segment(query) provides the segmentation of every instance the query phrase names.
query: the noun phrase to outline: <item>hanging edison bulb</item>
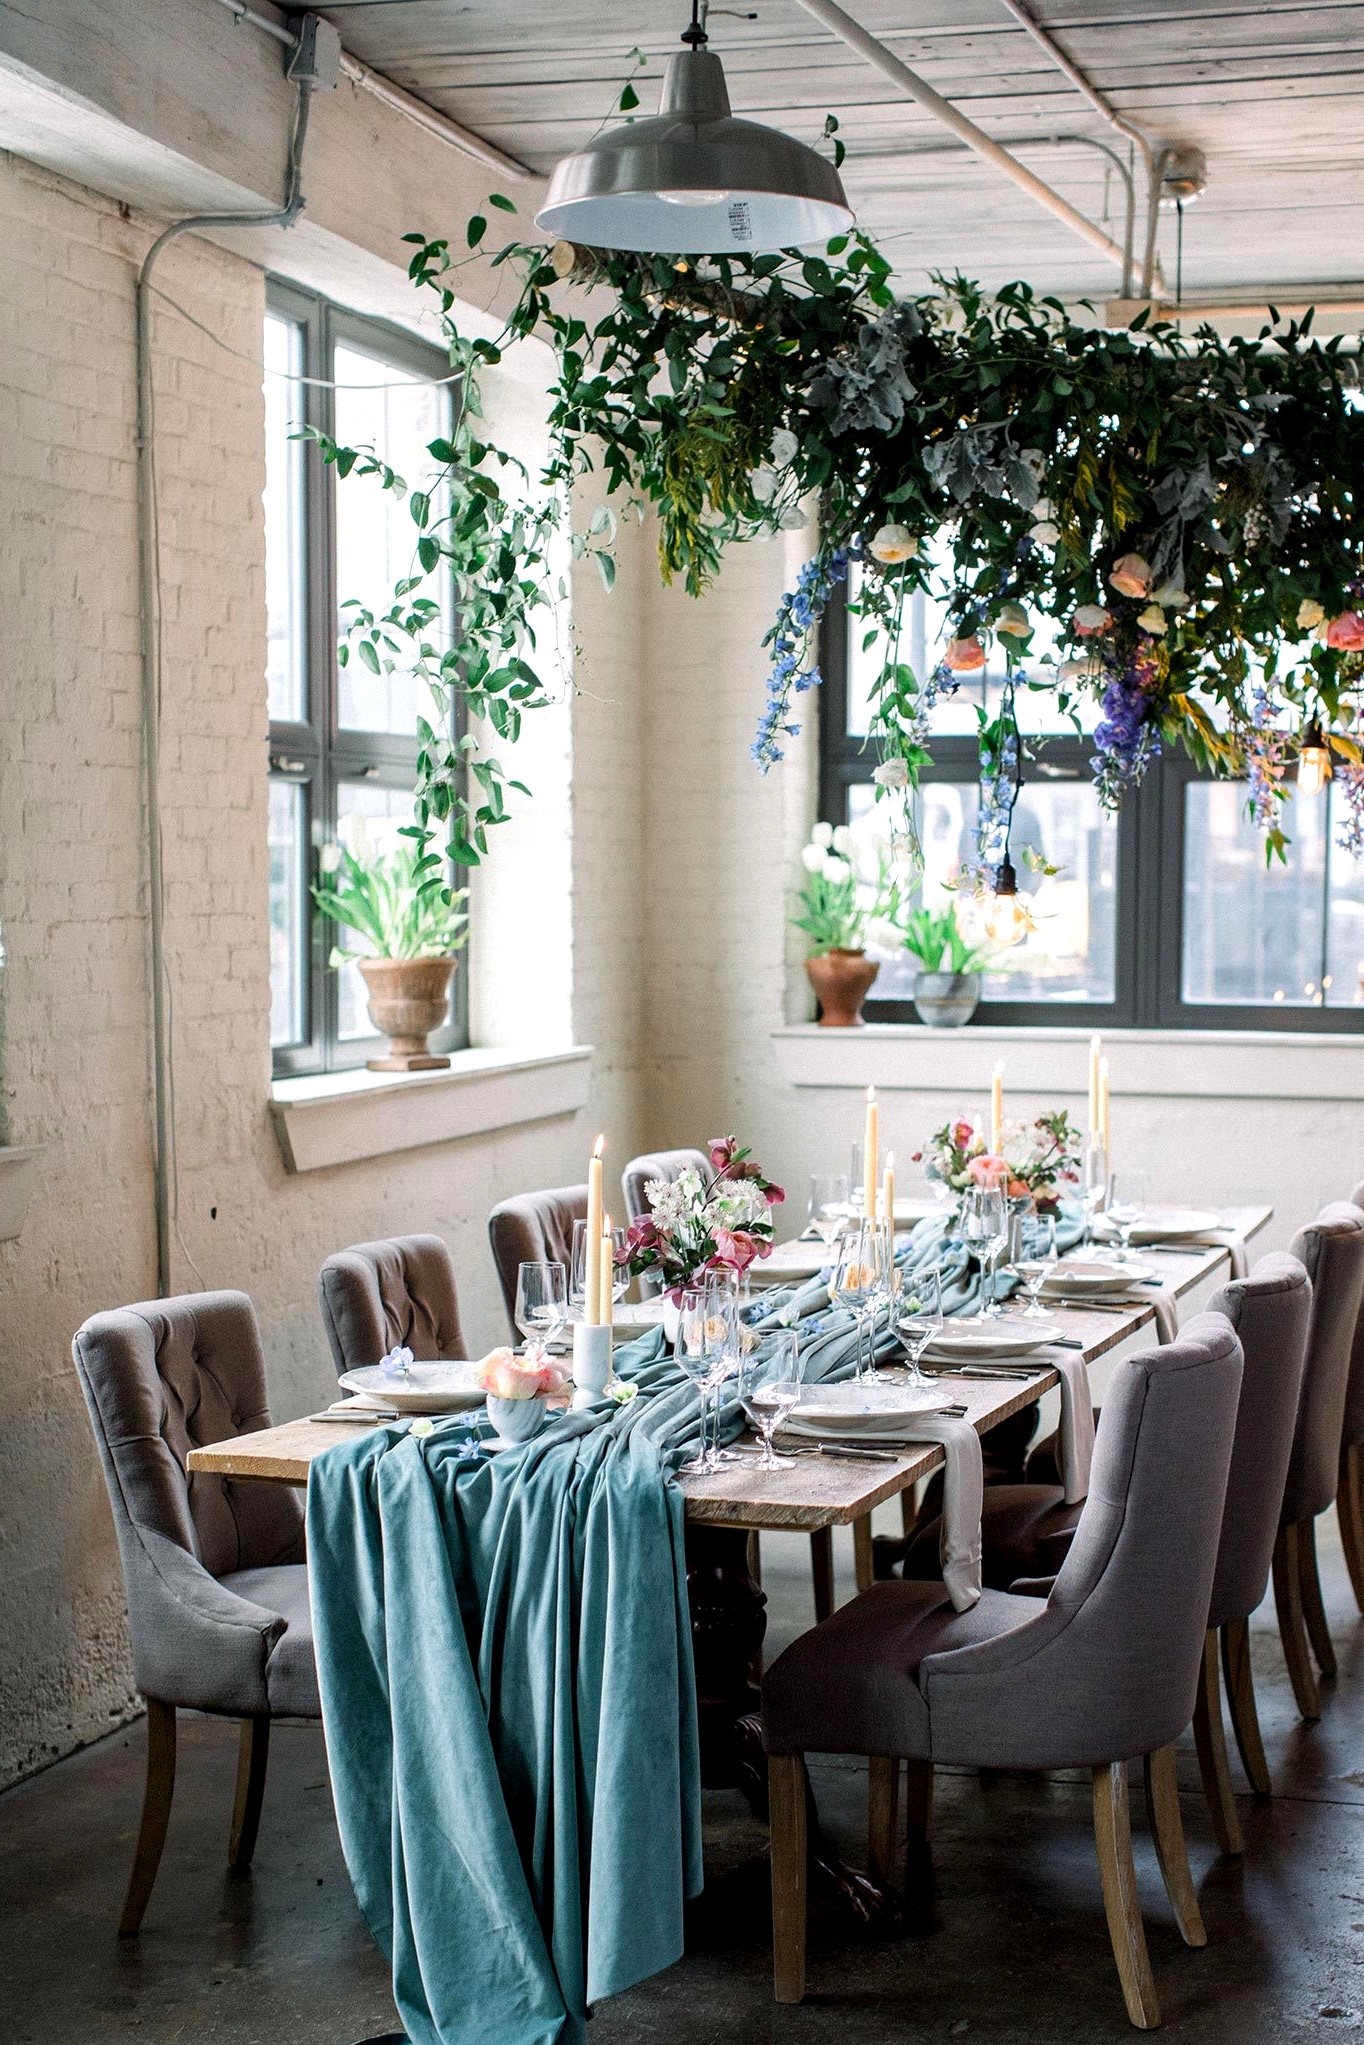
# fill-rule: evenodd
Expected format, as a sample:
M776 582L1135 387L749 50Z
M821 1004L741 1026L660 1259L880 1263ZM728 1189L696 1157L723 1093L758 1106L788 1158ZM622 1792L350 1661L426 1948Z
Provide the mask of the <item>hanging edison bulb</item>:
M993 890L987 904L984 927L991 942L1002 947L1010 946L1022 940L1032 927L1031 915L1024 900L1018 893L1017 874L1007 851L996 872Z
M1299 750L1297 783L1299 794L1314 797L1322 792L1332 777L1333 770L1330 750L1319 722L1315 720L1304 733Z

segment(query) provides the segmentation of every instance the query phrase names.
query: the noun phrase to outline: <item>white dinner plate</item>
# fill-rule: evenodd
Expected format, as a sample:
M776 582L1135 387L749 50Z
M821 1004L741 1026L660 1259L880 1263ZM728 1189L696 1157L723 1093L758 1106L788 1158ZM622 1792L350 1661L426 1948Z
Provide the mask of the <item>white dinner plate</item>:
M847 1438L869 1433L879 1435L907 1428L917 1416L938 1411L951 1403L951 1394L936 1387L918 1387L898 1381L863 1383L853 1381L805 1386L799 1403L784 1423L784 1431L815 1438Z
M413 1362L405 1377L386 1372L378 1365L342 1373L338 1383L346 1390L403 1413L436 1414L468 1409L482 1404L486 1395L476 1382L480 1364L468 1361Z
M1108 1262L1068 1260L1049 1273L1041 1289L1042 1297L1101 1297L1107 1293L1124 1293L1134 1284L1148 1282L1156 1275L1153 1267L1139 1264L1121 1265Z
M1029 1326L1018 1317L961 1316L952 1318L930 1345L926 1353L933 1360L996 1358L1023 1356L1056 1340L1063 1332L1059 1325L1039 1321Z
M1150 1211L1133 1228L1132 1239L1136 1244L1170 1241L1220 1230L1224 1227L1216 1214L1205 1210L1185 1209L1171 1209ZM1106 1234L1116 1234L1113 1224L1105 1219L1095 1226Z

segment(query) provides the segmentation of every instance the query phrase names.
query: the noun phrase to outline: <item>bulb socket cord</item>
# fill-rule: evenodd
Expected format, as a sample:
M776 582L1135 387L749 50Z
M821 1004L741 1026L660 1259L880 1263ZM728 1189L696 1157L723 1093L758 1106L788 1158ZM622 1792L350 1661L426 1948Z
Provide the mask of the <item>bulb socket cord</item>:
M993 891L996 898L1012 896L1016 897L1018 893L1018 876L1009 851L1006 844L1004 855L995 871Z
M692 0L692 15L690 24L681 34L680 40L690 48L696 50L706 46L709 40L704 21L704 13L703 0Z

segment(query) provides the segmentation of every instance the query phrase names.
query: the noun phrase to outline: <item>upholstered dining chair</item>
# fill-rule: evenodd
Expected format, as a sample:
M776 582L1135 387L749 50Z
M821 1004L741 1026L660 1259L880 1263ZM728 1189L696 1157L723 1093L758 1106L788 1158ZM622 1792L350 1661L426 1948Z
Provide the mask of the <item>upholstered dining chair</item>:
M1204 1788L1220 1848L1239 1855L1242 1839L1226 1754L1218 1663L1219 1639L1233 1726L1247 1776L1258 1795L1273 1790L1259 1729L1250 1660L1248 1618L1265 1597L1301 1391L1312 1292L1304 1265L1292 1255L1276 1253L1260 1259L1246 1279L1226 1282L1208 1301L1209 1310L1226 1315L1242 1344L1244 1367L1193 1726ZM1030 1484L986 1490L982 1515L983 1581L1005 1591L1027 1580L1037 1593L1059 1571L1080 1522L1086 1501L1067 1503L1059 1485ZM921 1529L905 1561L905 1576L928 1581L939 1575L940 1520Z
M705 1181L712 1175L708 1155L698 1149L672 1149L631 1158L622 1175L623 1222L627 1225L647 1212L645 1188L652 1181L661 1180L672 1185L688 1167L697 1170ZM638 1280L641 1298L656 1297L664 1289L661 1277L647 1272Z
M1364 1311L1362 1307L1352 1352L1338 1472L1337 1513L1341 1542L1354 1596L1359 1609L1364 1613ZM1351 1204L1364 1210L1364 1181L1359 1182L1350 1196Z
M588 1197L586 1184L517 1196L497 1205L489 1215L488 1228L492 1252L514 1341L519 1339L514 1314L518 1267L521 1262L562 1262L570 1276L573 1221L586 1218Z
M1336 1659L1323 1607L1315 1541L1315 1520L1336 1499L1352 1359L1364 1295L1364 1211L1350 1202L1329 1203L1292 1241L1291 1250L1306 1266L1313 1288L1303 1381L1272 1567L1275 1600L1285 1658L1300 1714L1311 1721L1320 1715L1320 1692L1312 1658L1323 1676L1336 1674Z
M273 1718L320 1718L300 1499L288 1488L186 1472L189 1449L270 1426L263 1355L252 1302L240 1292L211 1292L142 1303L90 1317L74 1337L73 1354L96 1438L113 1511L128 1600L135 1680L147 1703L147 1772L139 1836L119 1928L124 1937L137 1933L155 1881L169 1818L175 1780L177 1707L240 1718L242 1732L228 1862L239 1869L251 1863L258 1828Z
M971 1611L955 1613L939 1583L886 1581L875 1584L785 1650L764 1678L762 1708L771 1804L775 1992L778 2002L800 2001L805 1987L806 1752L868 1755L870 1862L875 1877L889 1876L895 1856L899 1762L909 1762L911 1838L926 1841L934 1763L1033 1770L1090 1768L1096 1841L1108 1926L1130 2020L1140 2029L1160 2022L1135 1886L1128 1807L1127 1763L1143 1757L1152 1830L1165 1883L1186 1943L1207 1942L1188 1869L1175 1782L1173 1744L1190 1720L1195 1700L1243 1367L1240 1343L1224 1316L1204 1313L1189 1322L1174 1342L1118 1363L1110 1383L1085 1512L1046 1601L987 1589Z
M406 1346L420 1362L462 1358L466 1353L460 1322L454 1267L448 1247L442 1237L426 1234L358 1244L329 1256L321 1268L318 1284L320 1311L338 1373L376 1364L396 1346Z

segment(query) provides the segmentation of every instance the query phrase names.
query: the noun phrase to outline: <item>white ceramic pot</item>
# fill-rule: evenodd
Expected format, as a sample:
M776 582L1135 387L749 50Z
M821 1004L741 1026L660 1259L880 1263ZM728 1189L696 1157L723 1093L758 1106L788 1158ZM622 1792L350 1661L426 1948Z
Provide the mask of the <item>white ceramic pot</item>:
M546 1403L543 1396L524 1398L509 1398L488 1394L486 1401L488 1416L496 1431L496 1439L501 1446L510 1447L531 1439L543 1425L546 1415Z

